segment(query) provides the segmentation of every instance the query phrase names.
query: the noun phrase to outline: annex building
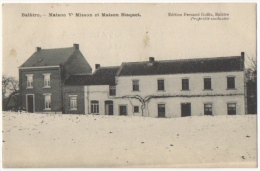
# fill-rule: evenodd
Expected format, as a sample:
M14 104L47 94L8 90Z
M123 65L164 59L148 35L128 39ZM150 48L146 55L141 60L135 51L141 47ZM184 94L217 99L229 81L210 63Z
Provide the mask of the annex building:
M154 57L150 57L148 61L123 63L119 66L105 67L96 64L94 73L79 49L79 45L75 44L72 48L50 49L41 49L37 51L19 68L21 97L23 102L23 107L29 112L49 112L69 114L89 114L112 115L146 116L155 117L176 117L210 115L244 115L247 111L246 106L246 92L244 58L244 52L239 56L173 60L163 60L157 61Z

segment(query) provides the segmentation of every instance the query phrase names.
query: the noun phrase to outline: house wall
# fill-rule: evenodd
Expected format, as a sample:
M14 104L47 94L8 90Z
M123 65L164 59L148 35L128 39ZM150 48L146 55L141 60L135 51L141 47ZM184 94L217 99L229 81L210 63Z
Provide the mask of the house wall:
M186 96L195 95L210 95L221 94L225 95L230 94L244 94L244 72L221 72L217 73L208 73L186 74L159 75L143 76L121 76L116 78L117 85L116 90L117 88L117 96L130 95L139 95L143 97L150 95L188 95ZM231 90L227 90L227 76L235 76L236 89ZM211 77L212 90L204 90L204 77ZM157 79L164 79L165 89L164 91L157 91ZM189 78L189 91L182 90L182 78ZM139 80L139 91L132 91L132 80Z
M35 112L61 112L62 110L61 86L61 77L60 70L57 66L57 68L49 68L45 67L47 68L37 69L20 69L19 72L20 79L19 77L20 84L22 107L26 109L26 94L33 94L34 96L35 108ZM49 111L44 110L44 95L42 95L46 93L50 93L51 95L51 110ZM44 78L43 74L47 74L45 73L50 73L50 88L44 88ZM33 74L33 88L27 88L27 79L26 74Z
M119 115L119 105L127 105L127 115L133 116L131 115L138 116L142 116L141 109L140 109L139 113L134 113L133 108L134 105L140 106L140 102L139 101L135 99L131 99L131 103L130 104L130 99L127 99L117 98L117 96L109 96L109 86L107 85L94 85L90 86L86 86L84 87L85 95L85 114L91 114L91 102L92 100L96 100L99 101L99 114L101 115L105 115L105 101L110 100L114 101L113 102L113 107L114 115Z
M211 103L212 105L212 114L215 115L227 115L228 110L227 109L227 103L236 103L236 107L237 115L243 115L245 114L245 110L244 99L243 95L238 95L236 96L229 96L207 97L191 97L193 98L184 97L160 99L152 99L148 104L149 112L145 112L144 116L157 117L158 117L158 104L165 104L165 113L166 117L181 117L181 103L190 103L191 105L191 116L200 116L204 115L204 104L207 103Z
M84 114L85 112L84 92L84 86L64 86L63 89L63 98L64 106L63 104L64 109L64 113L67 114ZM71 110L70 107L70 96L74 95L73 96L77 95L77 110Z
M228 103L236 103L236 115L245 115L245 104L244 81L244 72L223 72L221 73L211 73L189 74L167 75L145 76L117 77L116 96L109 96L109 85L97 86L85 86L85 114L91 114L91 100L95 100L99 101L99 114L105 114L105 100L113 100L114 115L119 115L119 105L127 105L127 115L158 117L158 104L165 104L165 112L166 117L181 117L181 103L191 103L191 116L199 116L204 115L204 103L212 103L212 115L227 115L228 111L227 106ZM142 114L141 103L138 99L123 97L128 95L132 96L138 95L144 98L150 95L160 96L160 98L152 98L146 104ZM227 76L235 76L235 89L227 90ZM157 79L165 79L165 91L157 91ZM211 77L211 82L212 90L204 90L204 77ZM189 83L190 91L182 91L182 78L189 78ZM132 80L137 80L139 80L139 87L140 91L136 92L132 92ZM134 106L139 106L139 113L133 113Z

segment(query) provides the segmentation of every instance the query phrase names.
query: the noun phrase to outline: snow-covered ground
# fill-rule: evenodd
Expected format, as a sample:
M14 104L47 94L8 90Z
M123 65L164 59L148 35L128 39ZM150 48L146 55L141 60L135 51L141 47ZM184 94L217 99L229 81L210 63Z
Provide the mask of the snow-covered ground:
M73 115L28 114L26 113L21 114L12 112L3 112L3 167L257 167L257 144L256 115L234 116L205 116L178 118L160 118L113 116Z

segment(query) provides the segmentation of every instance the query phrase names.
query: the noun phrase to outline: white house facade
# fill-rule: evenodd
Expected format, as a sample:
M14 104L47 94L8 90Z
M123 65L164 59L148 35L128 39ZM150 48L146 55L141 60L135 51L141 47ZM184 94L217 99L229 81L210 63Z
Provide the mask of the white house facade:
M244 64L244 54L242 51L241 56L208 58L160 61L156 61L153 57L149 57L149 61L141 62L134 62L124 63L120 66L116 67L101 67L98 64L94 73L85 77L82 83L84 94L84 108L85 114L118 115L138 116L159 117L178 117L191 116L214 115L243 115L247 112L246 105L246 94ZM68 80L67 85L74 81ZM74 86L77 86L76 80Z

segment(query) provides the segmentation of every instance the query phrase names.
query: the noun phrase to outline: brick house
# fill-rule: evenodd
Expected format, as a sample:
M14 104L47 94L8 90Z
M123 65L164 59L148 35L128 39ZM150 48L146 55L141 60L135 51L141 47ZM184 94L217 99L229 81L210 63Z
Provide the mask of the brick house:
M19 83L21 95L22 107L26 109L26 111L31 112L52 112L59 113L64 112L63 106L62 89L65 79L72 74L88 74L92 72L92 69L80 51L78 44L73 44L73 47L52 49L42 49L39 47L36 48L36 52L32 54L30 58L22 64L19 68Z
M247 111L246 106L246 91L244 65L244 53L242 52L240 56L192 59L157 61L151 56L148 61L122 63L121 67L101 67L97 64L95 73L92 75L71 75L65 82L64 100L71 109L66 108L66 113L96 114L141 116L160 117L179 117L190 116L213 115L244 115Z

